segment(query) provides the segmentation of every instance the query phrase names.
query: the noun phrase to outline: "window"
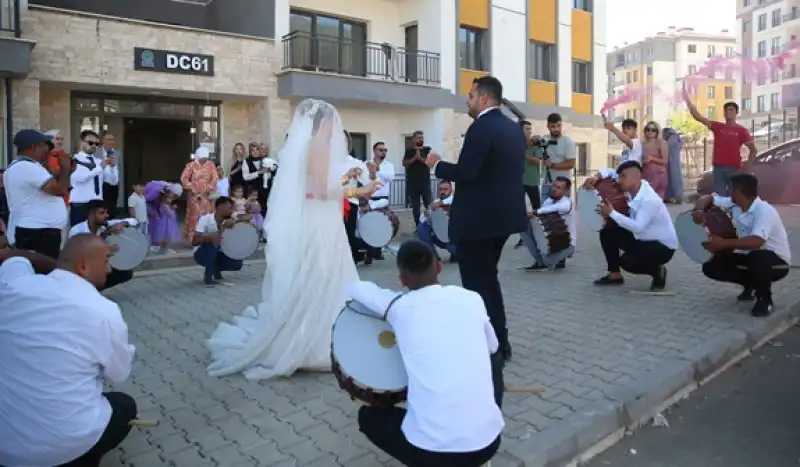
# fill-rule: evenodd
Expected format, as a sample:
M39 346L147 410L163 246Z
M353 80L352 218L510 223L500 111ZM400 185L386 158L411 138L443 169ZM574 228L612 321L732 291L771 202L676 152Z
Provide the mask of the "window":
M353 75L366 75L367 50L366 45L366 24L324 15L302 11L293 10L290 14L290 31L291 39L288 46L289 61L292 67L328 71Z
M747 47L742 46L742 56L745 57L750 57L750 49Z
M732 99L733 97L733 87L731 86L725 86L724 89L724 98L727 99Z
M696 67L696 65L689 65L688 68L688 74L691 75L695 74L697 70Z
M772 27L780 26L782 17L781 16L781 9L779 8L772 11Z
M688 53L696 53L697 46L695 45L697 44L689 44L687 48Z
M593 79L591 67L592 63L573 61L572 64L572 84L573 82L572 91L577 93L592 94L592 81Z
M350 133L350 135L352 142L354 154L354 157L362 161L366 161L367 156L368 140L368 135L363 133Z
M710 100L711 99L715 98L715 86L708 86L707 91L707 96Z
M747 32L750 30L751 22L750 20L744 20L742 24L742 32Z
M772 74L771 79L773 83L777 83L780 82L781 78L781 71L780 69L776 69L772 71Z
M768 14L764 13L758 16L758 31L762 31L766 29L767 27L767 15Z
M624 66L625 62L625 58L624 54L620 54L616 56L616 67L620 67Z
M715 47L714 45L710 45L708 46L707 47L707 57L712 57L716 55Z
M592 0L573 0L573 8L579 10L587 11L588 12L592 12Z
M784 72L785 76L787 79L796 77L796 64L790 64L788 69Z
M770 96L770 108L771 110L775 110L780 108L780 93L771 93Z
M647 117L651 117L653 113L653 108L652 106L648 106L647 109Z
M759 58L763 58L767 56L767 45L766 41L762 41L764 40L758 42L757 49L757 57Z
M742 101L742 107L744 111L750 111L752 106L751 98L744 98Z
M638 82L639 78L638 70L634 71L633 72L633 78L632 76L633 82Z
M647 76L652 76L653 72L652 66L647 66L646 70Z
M716 111L714 106L708 106L706 109L706 117L713 120L715 117L715 115Z
M751 84L752 81L749 75L744 75L743 73L742 78L742 83L745 84Z
M759 76L757 80L757 85L761 86L766 84L767 82L767 78L764 76Z
M751 0L743 0L743 7L746 7L750 5Z
M765 97L766 96L762 95L757 97L757 103L756 112L764 112L765 110Z
M575 174L578 176L586 176L589 172L589 156L588 151L589 151L587 143L576 143L576 155Z
M555 45L532 42L529 45L529 58L528 62L529 70L529 79L551 82L557 81L557 53Z
M771 53L772 55L776 55L780 53L781 49L781 37L773 37L771 41Z
M631 74L630 72L626 72L626 79L625 77L626 84L630 84L632 82L631 78Z
M732 47L726 47L726 57L733 57L734 55L734 48Z
M633 109L631 113L631 118L635 120L637 120L637 110L635 109Z
M485 67L484 52L484 30L470 28L462 26L459 30L459 68L481 71L487 71Z

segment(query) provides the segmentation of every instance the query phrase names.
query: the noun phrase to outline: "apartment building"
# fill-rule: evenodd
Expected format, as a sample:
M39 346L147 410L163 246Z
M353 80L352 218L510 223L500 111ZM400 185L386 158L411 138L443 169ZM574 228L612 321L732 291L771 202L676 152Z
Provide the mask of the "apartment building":
M625 118L632 118L642 125L648 121L656 121L660 126L669 125L675 113L684 109L683 104L675 99L676 93L682 89L683 79L687 76L695 73L706 61L715 56L733 57L736 52L736 37L725 30L717 34L700 33L691 28L672 28L638 42L614 49L607 54L608 92L609 98L619 97L630 87L634 88L638 98L614 109L612 120L620 122ZM740 101L734 76L730 74L703 81L693 92L693 99L698 109L710 118L720 118L725 101Z
M800 36L800 0L737 0L737 24L738 36L737 45L743 57L755 58L765 58L776 55L783 51L789 42L797 40ZM797 123L797 109L800 104L800 79L798 54L796 53L784 71L777 70L768 77L754 78L745 75L741 77L742 121L758 129L766 125L770 121L778 125L782 124L784 108L788 114L786 123L794 125Z
M72 149L77 149L76 135L84 129L113 131L120 146L122 176L126 185L137 179L176 179L192 151L201 144L209 148L217 160L227 163L235 143L263 139L276 149L282 145L296 103L307 97L326 99L338 106L360 157L366 157L375 141L386 141L397 167L412 131L424 130L428 144L451 160L457 158L462 136L472 120L466 115L466 95L474 77L490 73L503 81L506 95L543 131L546 115L557 110L565 117L565 132L581 144L579 166L596 167L591 159L605 160L607 142L595 114L605 98L605 0L354 0L0 0L13 6L11 29L0 36L0 77L4 77L4 161L13 155L8 135L21 128L61 129ZM19 51L8 55L9 43Z

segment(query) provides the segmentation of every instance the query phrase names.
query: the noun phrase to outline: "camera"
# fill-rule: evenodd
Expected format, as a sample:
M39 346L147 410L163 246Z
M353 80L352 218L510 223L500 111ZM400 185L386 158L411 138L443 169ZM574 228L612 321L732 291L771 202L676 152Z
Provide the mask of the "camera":
M540 138L534 146L544 150L542 157L543 160L549 160L550 156L547 152L547 148L550 146L554 146L558 144L558 140Z

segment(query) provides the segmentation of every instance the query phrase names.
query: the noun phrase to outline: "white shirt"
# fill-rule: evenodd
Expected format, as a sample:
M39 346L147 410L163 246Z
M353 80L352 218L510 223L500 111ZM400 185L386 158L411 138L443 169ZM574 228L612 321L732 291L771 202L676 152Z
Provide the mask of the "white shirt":
M142 224L148 222L148 218L147 211L146 201L143 196L138 194L134 192L129 196L128 201L128 205L130 209L133 209L136 221Z
M639 191L633 198L628 194L630 217L624 215L616 211L612 212L610 216L619 226L633 233L636 239L644 241L658 241L668 248L676 251L679 244L673 222L666 206L660 196L655 192L647 181L641 179L641 185ZM612 169L603 169L599 172L603 178L617 178L616 172Z
M209 213L201 216L198 221L195 228L195 232L204 235L215 233L219 231L219 227L217 223L216 218L214 213ZM194 251L197 251L200 247L200 245L194 247Z
M219 196L223 196L230 197L230 180L226 177L222 177L224 178L219 179L216 187L216 191Z
M439 201L443 206L448 206L452 205L453 197L452 193L451 195L446 198L437 200L433 202ZM426 214L423 209L423 211L420 215L419 219L420 223L424 223L428 222L428 219Z
M642 163L642 146L641 141L637 138L631 139L632 147L628 147L624 142L622 152L620 158L620 164L629 161L633 160Z
M457 286L432 285L409 293L393 303L387 318L396 335L397 343L409 378L407 404L407 413L402 424L402 431L410 443L419 448L435 452L469 452L482 449L492 443L504 428L503 416L495 401L492 381L490 357L498 348L498 341L490 324L484 302L478 294ZM391 301L397 296L397 292L380 288L373 283L362 281L348 285L348 295L382 316Z
M357 179L349 179L348 183L344 185L344 189L352 188L356 188L359 182L366 187L371 181L369 180L368 169L364 162L349 155L348 158L343 169L343 176L346 176L347 172L352 168L361 168L361 176ZM349 203L359 206L359 199L356 197L348 198Z
M112 410L106 398L102 395L104 378L119 384L129 376L135 349L128 341L128 330L117 305L101 295L93 285L73 273L58 269L47 275L36 275L28 259L16 257L6 260L0 268L0 356L0 464L11 467L60 465L81 456L97 443L109 422Z
M395 176L395 167L389 162L385 160L379 165L379 168L376 174L377 180L382 183L382 187L373 193L371 197L389 197L390 195L391 184Z
M71 178L72 190L70 194L70 203L85 203L96 199L103 200L102 187L103 183L114 185L119 184L119 172L117 167L106 166L105 168L101 167L104 152L101 148L96 150L95 155L89 155L83 152L78 153L73 157L78 161L87 164L94 162L95 166L92 170L80 163L76 164L76 170L72 173ZM99 194L95 190L95 177L97 177L99 186Z
M107 229L107 228L120 223L127 222L131 226L137 225L137 220L130 218L125 219L113 219L107 221L107 226L99 226L97 230L96 234L99 235L103 234ZM72 237L79 234L85 234L90 232L88 221L83 222L75 225L69 230L68 237Z
M5 189L10 214L7 237L10 244L15 241L14 235L16 227L36 229L48 228L63 229L67 222L67 209L63 197L51 195L43 191L43 187L53 180L53 176L43 165L38 162L25 158L13 162L3 174Z
M562 198L556 201L551 198L546 199L540 208L536 212L537 215L553 213L559 213L564 218L571 236L571 243L574 247L576 244L576 234L574 218L574 212L572 202L570 198L564 195Z
M714 205L723 209L731 209L734 223L739 237L756 236L766 240L762 248L773 252L787 263L791 265L791 250L787 233L777 210L770 204L757 197L747 211L742 211L740 207L734 203L730 197L721 197L713 194ZM738 250L735 252L746 254L753 250Z

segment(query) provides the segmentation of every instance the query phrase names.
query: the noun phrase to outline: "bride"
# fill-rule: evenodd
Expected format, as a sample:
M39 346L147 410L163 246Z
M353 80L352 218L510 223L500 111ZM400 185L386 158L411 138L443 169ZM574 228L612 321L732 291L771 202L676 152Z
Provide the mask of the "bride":
M351 254L343 220L343 205L346 196L368 196L380 186L374 184L345 191L343 176L353 164L347 152L347 144L339 114L333 106L323 101L306 99L297 106L286 144L279 154L280 165L268 203L268 213L264 228L268 241L265 252L267 260L262 289L262 302L256 307L248 307L230 323L222 322L207 343L213 361L207 369L210 376L223 376L242 371L245 377L252 380L289 376L299 369L329 371L331 328L335 319L347 300L346 286L359 279Z

